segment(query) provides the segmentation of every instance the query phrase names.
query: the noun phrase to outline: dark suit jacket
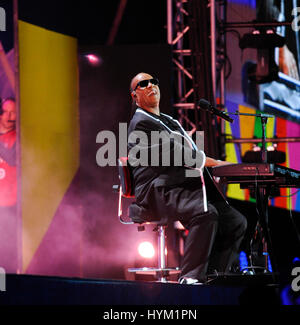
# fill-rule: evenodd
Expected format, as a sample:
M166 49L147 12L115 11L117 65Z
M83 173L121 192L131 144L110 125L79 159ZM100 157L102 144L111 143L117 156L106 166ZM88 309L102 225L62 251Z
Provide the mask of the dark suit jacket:
M138 107L130 123L128 131L128 145L129 161L132 168L135 186L135 193L137 205L145 210L144 219L151 220L160 220L165 223L168 219L181 220L195 216L204 212L201 176L199 171L198 177L187 177L186 173L192 166L187 167L184 163L187 156L197 159L197 166L202 170L205 163L205 156L204 152L198 149L193 141L182 128L178 121L167 115L161 113L163 120L152 114ZM160 141L151 141L151 131L156 131L160 132L164 135ZM170 164L164 167L162 155L164 154L170 157ZM143 154L147 159L147 163L143 166L139 165L139 160ZM156 166L151 163L154 153L159 156ZM180 157L181 154L182 164L179 166L175 164L174 157ZM142 131L145 136L140 138L137 131ZM164 145L169 141L169 146Z

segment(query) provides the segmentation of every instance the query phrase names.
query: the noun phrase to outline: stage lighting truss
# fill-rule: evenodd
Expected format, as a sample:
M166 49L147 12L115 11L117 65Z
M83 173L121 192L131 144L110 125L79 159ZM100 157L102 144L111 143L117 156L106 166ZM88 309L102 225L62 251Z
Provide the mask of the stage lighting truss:
M194 121L188 115L187 110L194 109L193 90L193 78L191 66L191 49L187 47L189 43L188 34L190 29L188 25L188 19L189 15L187 7L188 0L167 0L167 32L168 44L170 44L172 48L172 58L174 70L174 80L175 88L173 108L178 113L178 119L185 129L189 131L191 136L197 129Z
M203 8L202 3L190 0L167 0L167 39L172 49L173 73L174 81L173 108L176 113L178 119L191 136L198 130L203 130L207 135L207 147L208 153L214 156L219 156L220 152L214 152L219 150L220 145L215 138L217 134L221 134L224 127L212 116L206 112L198 111L196 106L201 96L210 97L208 100L216 101L216 105L220 108L224 108L225 74L225 64L228 63L224 51L224 41L225 35L219 32L216 27L218 24L217 19L225 19L225 8L221 2L214 0L208 0L206 7L210 15L209 19L211 23L205 34L209 37L210 43L205 49L200 44L208 44L199 33L199 27L195 20L198 15L207 15L207 12L203 13ZM203 67L204 58L208 52L210 53L211 79L206 81L204 88L200 91L199 66L207 72L208 66Z

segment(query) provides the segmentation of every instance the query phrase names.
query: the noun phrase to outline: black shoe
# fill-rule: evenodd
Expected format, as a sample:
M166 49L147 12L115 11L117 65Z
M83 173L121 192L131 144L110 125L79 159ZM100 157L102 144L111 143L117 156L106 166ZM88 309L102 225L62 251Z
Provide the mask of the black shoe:
M181 284L196 285L201 285L205 284L201 282L197 279L185 277L183 277L179 279L179 283Z

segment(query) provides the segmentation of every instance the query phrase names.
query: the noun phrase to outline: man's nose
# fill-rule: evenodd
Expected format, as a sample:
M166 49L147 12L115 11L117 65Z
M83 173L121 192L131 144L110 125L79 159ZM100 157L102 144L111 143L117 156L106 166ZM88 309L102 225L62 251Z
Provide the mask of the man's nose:
M11 112L9 112L8 116L8 120L13 121L15 120L15 114Z

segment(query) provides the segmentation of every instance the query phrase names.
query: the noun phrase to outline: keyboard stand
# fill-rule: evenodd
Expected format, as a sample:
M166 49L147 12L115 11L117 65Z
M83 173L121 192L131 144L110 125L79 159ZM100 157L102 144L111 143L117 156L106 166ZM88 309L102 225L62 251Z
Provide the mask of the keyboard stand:
M268 221L268 204L270 192L270 187L266 185L262 185L257 183L255 187L256 195L256 204L258 212L258 217L260 225L263 231L264 241L264 253L269 252L269 255L272 267L272 275L274 283L278 283L277 274L278 269L274 254L269 228ZM266 125L269 118L274 118L274 115L264 114L253 114L241 113L237 111L234 115L242 115L255 116L260 117L262 129L262 135L261 140L262 146L261 155L261 159L263 163L267 163L266 137ZM266 260L265 264L268 271L268 255L265 255Z
M276 275L278 270L277 268L277 264L274 253L273 248L269 227L268 203L269 199L269 193L270 189L265 186L260 186L258 185L256 189L256 204L258 213L258 217L259 223L262 229L263 235L264 237L263 250L265 254L265 267L267 271L270 271L268 265L268 255L269 255L272 267L273 279L277 284L275 273Z

